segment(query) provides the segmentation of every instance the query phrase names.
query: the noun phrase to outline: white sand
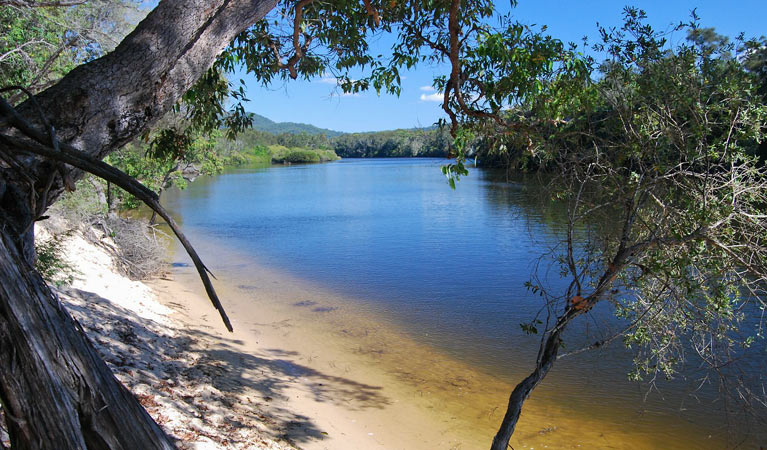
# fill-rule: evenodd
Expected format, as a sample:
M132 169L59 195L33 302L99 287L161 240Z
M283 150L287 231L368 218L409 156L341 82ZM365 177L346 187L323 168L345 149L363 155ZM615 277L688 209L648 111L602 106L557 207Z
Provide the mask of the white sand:
M280 326L267 325L257 332L250 325L256 319L241 305L229 305L228 309L236 328L235 334L227 333L207 298L189 289L189 281L179 282L166 278L145 282L133 281L118 273L107 250L91 242L78 232L64 242L66 257L79 273L71 286L58 289L62 302L83 327L118 379L132 391L150 414L183 449L286 449L291 448L349 450L365 449L474 448L460 445L457 438L449 432L450 423L443 423L417 406L400 400L395 390L382 391L385 383L375 371L343 368L321 372L307 364L300 352L283 346L284 333ZM273 319L259 314L258 319L269 321ZM42 229L38 238L44 239L47 233Z
M144 283L131 280L117 272L107 251L85 239L81 233L76 233L64 243L67 258L79 272L71 286L58 289L61 299L75 319L79 321L116 376L135 394L150 414L169 434L177 439L180 448L201 449L286 449L294 447L278 437L280 432L269 427L270 419L264 410L268 405L250 401L254 396L245 390L222 389L221 364L207 355L206 350L210 345L204 337L198 336L185 324L172 316L174 310L162 304L153 290ZM39 234L45 237L45 229Z
M336 322L325 320L338 312L331 294L275 274L263 267L253 267L249 285L238 285L236 280L215 282L236 330L228 334L191 269L173 271L177 280L167 278L144 283L132 281L118 274L107 251L75 234L65 245L70 258L81 274L70 288L60 290L63 302L82 325L115 374L136 395L155 420L186 449L296 448L346 450L369 449L486 449L500 419L510 386L453 360L363 316L341 315ZM573 416L569 411L538 396L529 400L512 443L515 448L661 448L653 436L630 427L611 425L585 415ZM332 306L301 317L299 311L308 298ZM683 444L664 442L663 448L686 448ZM680 430L680 436L690 439L692 430ZM718 448L713 440L699 447Z

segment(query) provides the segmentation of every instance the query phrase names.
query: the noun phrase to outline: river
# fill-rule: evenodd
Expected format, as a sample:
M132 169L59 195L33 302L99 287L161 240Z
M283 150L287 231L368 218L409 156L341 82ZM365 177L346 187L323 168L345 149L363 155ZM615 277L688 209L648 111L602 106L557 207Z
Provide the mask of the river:
M283 273L354 301L354 309L403 332L416 341L512 386L532 368L539 338L523 333L519 324L530 320L542 307L542 299L524 287L535 272L552 290L563 289L550 253L563 239L562 207L545 200L532 181L508 181L501 173L474 168L452 191L438 168L446 161L439 159L354 159L323 164L231 169L221 175L197 180L184 191L169 191L162 200L193 238L237 251L256 266ZM651 444L599 444L607 448L719 448L728 442L728 425L710 389L705 386L695 401L688 396L697 378L660 384L661 391L647 392L647 385L629 382L626 375L631 367L631 354L619 344L561 360L534 395L558 406L561 415L583 415L616 428L632 428L636 434L652 435ZM570 349L597 339L620 326L605 308L595 312L592 319L581 321L566 338ZM211 265L246 284L252 269L241 259L228 264L220 252Z

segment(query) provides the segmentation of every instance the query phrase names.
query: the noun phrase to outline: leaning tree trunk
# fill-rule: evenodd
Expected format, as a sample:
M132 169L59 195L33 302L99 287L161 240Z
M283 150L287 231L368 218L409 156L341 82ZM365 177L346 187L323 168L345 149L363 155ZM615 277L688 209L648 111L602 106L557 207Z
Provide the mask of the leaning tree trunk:
M626 247L623 243L618 250L609 267L600 277L595 290L588 296L575 302L576 296L568 302L562 315L558 317L553 328L547 330L538 353L535 370L516 386L510 396L506 412L501 425L492 443L491 450L506 450L517 423L520 417L523 405L531 393L546 376L558 358L558 353L561 346L563 334L570 323L579 316L588 312L599 302L615 280L617 275L627 262L641 247L637 245Z
M493 440L491 450L506 450L509 446L509 442L521 414L523 404L548 373L556 361L561 344L562 334L571 320L583 312L574 308L569 308L557 321L555 327L549 331L539 352L535 370L516 386L510 396L506 412L499 430Z
M11 237L3 232L0 244L0 359L4 364L0 373L0 393L10 438L14 449L174 449L172 442L146 412L131 393L117 380L89 342L79 326L69 315L42 279L16 249Z
M14 449L149 449L174 447L171 442L127 390L117 381L97 355L80 328L71 318L32 267L34 258L33 223L58 196L67 182L83 176L80 170L21 152L6 141L0 145L0 198L0 396ZM163 0L111 54L75 69L58 83L17 108L22 117L45 133L41 112L54 128L57 139L93 157L102 158L142 133L165 113L202 74L235 36L261 18L275 6L276 0ZM10 128L0 116L0 134L22 136Z

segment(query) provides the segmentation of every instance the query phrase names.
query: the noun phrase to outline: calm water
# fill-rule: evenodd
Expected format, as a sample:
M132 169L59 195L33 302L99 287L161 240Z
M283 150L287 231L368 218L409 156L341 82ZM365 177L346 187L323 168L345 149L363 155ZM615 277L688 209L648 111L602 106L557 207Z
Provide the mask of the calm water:
M556 205L546 204L533 183L508 182L493 172L475 169L451 191L439 169L444 159L364 159L320 164L234 170L213 178L200 179L181 192L169 192L163 203L181 218L184 228L198 237L212 238L253 256L254 260L357 299L368 310L382 312L415 337L473 365L515 383L520 373L531 369L538 339L523 334L518 324L532 318L542 305L540 297L527 291L524 286L537 266L539 276L554 288L561 287L556 268L547 270L551 258L542 255L559 244L563 234L562 212ZM645 403L640 387L625 381L631 358L619 344L613 348L562 360L553 371L549 382L573 386L560 399L578 409L596 399L621 404L639 414L667 416L680 421L711 422L712 409L709 403L699 404L680 417L678 411L688 385L681 381L666 386L665 397L650 395ZM581 342L596 340L595 330L617 326L606 311L597 311L593 320L581 322L569 337L573 349Z
M485 171L475 170L460 182L456 191L450 189L440 171L441 159L365 159L314 165L278 166L259 170L245 169L194 182L187 190L164 200L168 207L182 217L184 226L247 250L259 259L307 280L317 282L370 303L370 307L393 312L407 323L417 324L418 333L436 344L457 350L466 357L497 365L498 354L523 337L518 324L534 315L541 306L540 297L530 294L524 286L543 250L559 242L562 226L551 219L554 214L541 208L538 196L520 184L507 184ZM461 338L451 342L442 339L445 330ZM467 353L467 345L484 347Z

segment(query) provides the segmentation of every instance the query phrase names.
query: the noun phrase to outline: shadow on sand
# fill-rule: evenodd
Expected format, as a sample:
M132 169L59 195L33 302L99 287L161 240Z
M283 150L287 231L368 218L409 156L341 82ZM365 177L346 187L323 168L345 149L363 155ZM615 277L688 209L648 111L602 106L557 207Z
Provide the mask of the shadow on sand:
M85 328L91 340L120 380L132 390L154 418L169 432L177 437L181 446L202 436L224 445L241 444L245 441L258 443L259 437L248 435L248 430L259 430L257 435L296 445L328 437L309 417L298 413L291 408L289 391L298 388L310 393L316 402L332 402L352 411L384 407L391 403L378 387L327 374L295 362L300 353L273 348L250 354L235 347L242 342L195 329L180 329L160 324L119 306L95 294L75 289L60 290L62 300L70 312Z

